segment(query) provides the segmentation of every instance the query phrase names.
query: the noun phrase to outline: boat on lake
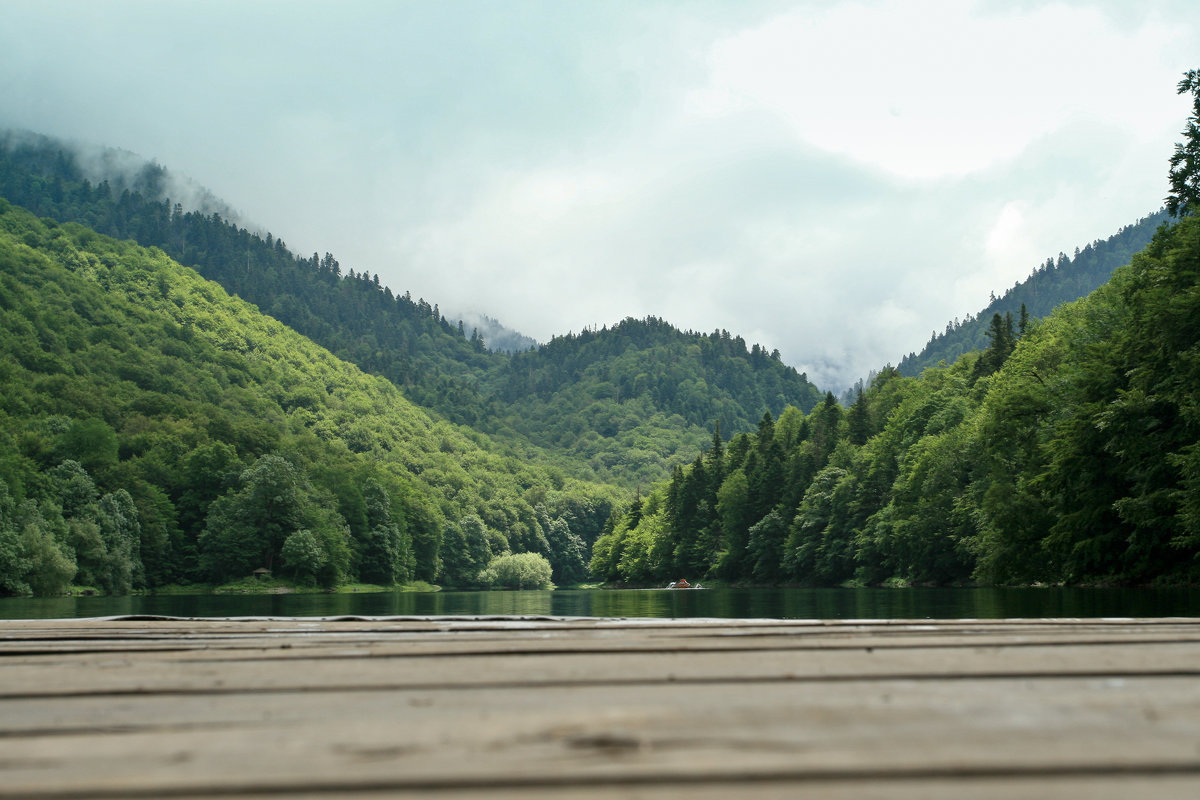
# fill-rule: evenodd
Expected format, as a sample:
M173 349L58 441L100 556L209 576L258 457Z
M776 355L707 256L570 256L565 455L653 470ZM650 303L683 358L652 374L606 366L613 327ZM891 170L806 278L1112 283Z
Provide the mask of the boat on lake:
M680 579L680 580L669 583L666 589L700 589L704 588L698 583L694 585L688 582L685 577Z

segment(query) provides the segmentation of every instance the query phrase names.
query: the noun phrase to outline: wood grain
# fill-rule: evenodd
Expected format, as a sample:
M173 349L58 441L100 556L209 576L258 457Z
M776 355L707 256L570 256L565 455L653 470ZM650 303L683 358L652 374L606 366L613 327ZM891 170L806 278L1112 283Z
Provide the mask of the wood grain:
M787 621L488 618L383 618L189 620L144 618L0 622L0 796L37 798L118 797L702 797L1199 797L1200 793L1200 621L1185 619L1121 620Z

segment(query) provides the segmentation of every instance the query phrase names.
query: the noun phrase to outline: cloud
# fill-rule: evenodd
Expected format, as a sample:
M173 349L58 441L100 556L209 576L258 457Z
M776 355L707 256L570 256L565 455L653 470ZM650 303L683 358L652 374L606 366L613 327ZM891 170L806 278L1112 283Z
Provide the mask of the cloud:
M0 103L0 123L130 149L193 177L300 252L331 251L344 263L451 311L480 311L538 338L651 313L696 331L722 328L773 348L824 386L838 388L922 345L931 331L980 308L1047 257L1104 236L1157 207L1166 191L1166 160L1189 109L1173 88L1200 45L1195 7L1179 2L872 0L737 3L611 2L276 3L10 0L0 38L0 74L10 79Z
M846 2L815 13L809 8L796 9L715 44L711 81L695 102L719 114L750 106L767 107L790 125L799 139L909 178L936 178L969 174L1013 158L1036 139L1057 129L1080 112L1138 131L1152 131L1172 119L1160 96L1169 90L1173 70L1145 54L1176 38L1175 29L1164 20L1146 21L1130 33L1097 8L1051 5L1014 9L953 0L912 0L902 3ZM1161 92L1144 92L1148 86L1161 86Z
M949 319L974 312L1051 255L1106 235L1157 207L1168 144L1183 115L1173 92L1177 71L1167 57L1180 32L1153 19L1123 30L1094 7L1034 7L1023 14L956 3L853 4L792 11L708 44L708 69L677 87L649 130L601 138L561 161L479 178L484 189L450 214L428 221L420 249L403 251L406 259L434 270L450 251L462 258L435 288L440 297L452 292L460 274L473 289L456 291L470 303L520 308L525 329L539 337L632 315L655 314L700 331L723 327L782 351L785 358L826 385L841 386L919 346ZM912 52L937 52L937 58L905 57Z

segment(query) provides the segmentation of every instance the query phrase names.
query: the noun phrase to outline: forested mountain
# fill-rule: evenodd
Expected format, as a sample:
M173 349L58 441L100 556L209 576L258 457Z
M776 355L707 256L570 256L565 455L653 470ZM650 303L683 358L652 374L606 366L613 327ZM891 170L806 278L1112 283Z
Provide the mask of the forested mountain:
M480 334L446 320L436 305L394 293L374 276L343 269L333 255L298 257L272 235L256 236L210 208L190 209L168 199L166 170L149 164L117 180L93 182L70 153L51 141L0 141L0 193L44 218L0 201L0 592L55 592L72 580L115 592L178 581L230 579L262 567L309 582L438 580L455 586L486 579L494 556L546 557L559 583L583 579L589 543L591 575L608 581L647 584L683 577L754 583L1195 583L1200 572L1200 218L1190 159L1171 162L1181 221L1165 226L1155 216L1044 267L967 325L956 325L903 367L916 370L920 359L954 361L911 376L885 368L844 407L770 353L722 330L698 335L651 317L561 336L534 349L494 353ZM1039 315L1110 273L1112 278L1088 296ZM84 221L126 241L54 219ZM1147 248L1112 272L1157 227Z
M1166 212L1161 210L1123 228L1105 240L1097 240L1076 251L1071 258L1063 253L1039 266L1027 279L1015 285L977 314L949 323L943 332L934 334L920 353L910 353L901 360L898 368L902 375L916 376L926 367L935 366L943 360L949 365L964 354L988 347L988 330L994 315L1009 316L1019 323L1023 310L1030 319L1041 319L1059 305L1084 297L1107 281L1115 269L1128 263L1133 254L1144 248L1167 217Z
M1200 295L1200 218L1190 216L1159 230L1148 247L1087 298L1061 307L1020 336L1007 321L994 314L987 349L913 378L885 369L846 411L830 398L808 415L789 408L777 421L765 415L756 433L714 442L708 452L628 511L594 546L591 570L609 580L641 583L713 575L736 581L833 585L850 580L873 584L893 580L922 584L991 583L1194 583L1200 576Z
M164 168L150 163L120 177L94 183L70 149L50 138L8 135L0 141L0 196L50 219L81 222L105 234L154 246L348 361L399 386L410 400L448 419L513 443L532 443L553 458L557 467L576 476L633 486L664 478L673 466L690 460L716 420L727 434L752 429L763 412L780 413L788 403L810 409L820 396L804 375L729 333L682 333L658 319L627 320L611 328L560 337L533 352L492 352L479 332L446 319L436 304L394 293L374 275L343 268L331 254L298 257L270 233L261 237L209 210L190 210L166 197L171 182Z
M304 257L292 253L280 238L256 235L208 206L191 210L167 196L174 183L164 167L148 162L131 171L128 158L123 169L109 173L102 160L96 168L105 179L95 184L72 149L50 138L9 133L0 142L0 196L41 216L61 222L78 222L103 234L161 248L164 252L343 358L402 387L410 399L457 423L472 424L489 413L476 385L491 356L477 339L473 342L442 316L437 306L406 295L396 296L372 275L344 269L332 255Z
M822 395L801 375L755 344L748 351L745 341L723 330L707 334L683 333L660 319L627 320L609 328L558 337L534 351L513 355L494 395L505 404L505 424L548 446L556 442L590 464L597 475L614 477L630 471L644 479L659 479L654 474L676 454L694 455L708 439L714 422L723 431L734 432L754 428L747 411L780 413L788 405L811 409Z
M560 582L582 578L586 549L623 495L610 488L580 482L414 406L388 381L364 373L156 250L106 238L78 225L42 221L0 199L0 482L0 592L59 592L70 579L111 592L188 580L220 581L245 576L259 567L324 585L355 577L385 585L413 579L469 582L492 557L507 551L539 553L549 559Z

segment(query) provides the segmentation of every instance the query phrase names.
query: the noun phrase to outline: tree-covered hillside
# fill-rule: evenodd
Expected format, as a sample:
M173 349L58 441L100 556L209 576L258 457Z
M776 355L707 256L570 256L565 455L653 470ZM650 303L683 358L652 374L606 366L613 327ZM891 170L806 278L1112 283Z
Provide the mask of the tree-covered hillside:
M479 333L446 319L438 306L382 286L377 276L344 268L331 254L298 256L270 234L260 236L208 209L190 210L166 197L172 183L166 170L154 163L95 183L69 148L49 138L10 134L0 139L0 196L45 218L84 223L102 233L156 247L367 372L385 377L403 390L407 398L449 420L513 443L532 443L560 469L577 476L633 486L661 479L674 467L691 459L716 419L727 434L751 429L765 410L778 415L788 403L809 409L820 395L805 377L737 336L680 332L660 320L626 321L611 328L563 336L532 352L493 352Z
M148 162L131 171L128 158L121 162L123 171L94 167L105 179L93 183L80 158L66 145L50 138L9 133L0 139L0 196L41 216L61 222L78 222L103 234L160 248L181 264L188 266L348 361L403 388L408 398L457 423L472 424L489 412L476 387L492 355L478 342L459 332L434 305L407 295L395 295L372 275L343 268L331 254L304 256L292 253L281 239L254 233L208 206L192 210L167 196L175 183L164 167Z
M1030 325L1022 337L995 315L988 348L913 378L885 369L846 411L830 399L807 415L790 408L777 420L764 416L757 432L714 444L703 457L630 509L594 546L592 570L611 581L646 582L714 575L738 582L834 585L851 580L877 584L891 579L920 584L993 583L1131 584L1193 582L1200 578L1200 253L1200 218L1191 216L1158 231L1150 245L1096 292Z
M261 569L329 585L353 577L386 584L412 580L468 582L497 554L529 551L549 557L558 580L580 580L587 547L622 496L611 488L581 483L469 430L427 415L386 380L365 374L156 250L112 240L73 223L59 226L0 200L0 559L0 591L51 593L73 579L113 592L190 580L223 581Z
M1060 253L1057 259L1048 259L1025 280L1015 285L977 314L949 323L942 333L935 332L921 352L908 354L898 363L901 374L912 376L943 361L950 364L965 353L981 350L988 345L988 330L994 314L1007 315L1019 322L1023 311L1029 319L1040 319L1062 304L1084 297L1107 281L1115 269L1128 263L1133 254L1144 248L1167 217L1165 211L1159 211L1123 228L1105 240L1096 240L1070 256Z
M505 424L545 446L559 445L589 464L597 475L615 478L631 471L642 481L658 480L662 464L676 462L679 453L691 458L704 444L714 423L727 432L748 431L763 413L780 413L788 405L810 410L822 396L801 374L755 344L748 349L744 340L725 331L702 334L682 332L660 319L627 320L609 328L558 337L534 351L513 355L494 395L505 405Z

